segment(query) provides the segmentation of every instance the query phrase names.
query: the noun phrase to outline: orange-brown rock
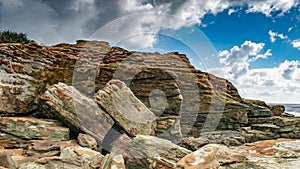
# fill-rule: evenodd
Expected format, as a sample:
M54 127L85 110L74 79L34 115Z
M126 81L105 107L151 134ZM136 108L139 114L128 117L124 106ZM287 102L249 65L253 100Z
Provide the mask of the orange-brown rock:
M130 136L135 136L140 134L147 135L154 135L156 126L156 118L154 114L138 99L134 95L128 87L122 82L118 80L110 80L107 84L103 90L99 90L95 96L97 102L121 127L125 129Z
M50 47L40 45L34 42L27 44L1 44L0 47L0 112L7 113L25 113L34 112L40 104L39 96L46 91L46 87L62 82L73 86L83 93L89 96L93 96L99 89L103 89L109 80L114 79L119 79L124 82L132 91L134 95L144 103L148 108L154 112L157 117L169 117L180 116L180 124L182 135L199 136L202 128L208 131L219 129L235 129L248 124L248 117L269 117L271 113L270 110L259 103L247 103L242 100L238 93L237 89L228 81L195 69L190 63L186 55L175 53L162 54L156 53L150 53L132 52L116 47L110 47L106 42L95 42L79 41L75 44L62 44ZM170 127L167 129L157 128L158 133L165 135L164 131L168 130L172 125L168 124Z
M281 116L285 111L285 107L282 105L276 105L272 104L274 105L268 105L268 107L269 107L273 114L273 116Z
M179 167L187 169L217 169L221 167L221 165L228 164L236 163L242 161L243 157L231 151L228 147L221 145L214 144L210 144L203 147L188 155L183 158L177 163L177 167Z
M11 113L28 113L38 108L35 101L37 97L45 91L46 87L60 82L64 82L68 84L72 83L73 76L75 64L78 60L78 58L84 58L91 53L88 52L91 51L98 57L93 57L97 61L90 60L90 65L87 65L87 68L92 67L94 62L97 66L99 58L104 57L105 53L109 51L110 48L107 42L89 42L87 46L83 41L80 41L75 45L62 44L50 47L40 45L34 42L27 44L18 44L16 43L12 44L0 43L0 95L0 112ZM76 69L78 74L82 70Z
M169 141L164 139L151 136L139 135L131 139L125 136L127 135L123 135L111 145L112 147L111 153L116 155L121 154L123 155L125 162L127 168L149 168L158 169L162 168L171 169L175 167L177 162L182 158L192 152L185 148L179 146Z
M78 142L81 146L86 147L93 149L96 149L97 148L97 144L96 140L92 137L86 134L80 133L79 134L77 138Z
M67 125L71 127L82 131L90 135L96 139L100 146L104 138L107 133L112 126L114 122L112 118L98 106L94 100L89 98L90 97L85 96L79 91L75 88L67 85L63 83L60 83L49 87L48 89L41 97L52 110L53 114L59 118Z
M231 169L250 168L265 169L286 168L293 169L298 167L300 160L300 155L299 150L300 140L282 139L276 140L269 140L261 141L243 145L238 147L227 147L223 145L215 144L210 144L200 148L197 150L181 159L177 164L177 168L194 169Z
M68 140L69 138L69 128L63 127L61 123L59 121L47 119L40 119L25 117L1 117L0 120L1 131L5 132L23 139L34 139L55 140Z
M283 138L300 138L300 119L282 114L284 110L282 106L271 106L262 101L243 99L239 96L238 91L229 81L195 69L185 55L177 53L160 54L154 53L131 52L118 47L111 47L105 42L95 42L79 41L75 44L61 44L49 47L40 45L34 42L27 44L0 44L0 144L1 164L6 168L13 168L17 166L22 169L35 168L98 168L106 169L117 168L140 168L173 168L177 167L194 168L282 168L286 166L292 168L299 167L299 140L273 140L244 145L237 148L209 143L215 143L236 146L246 142L254 142L260 140ZM144 123L143 119L151 119L149 123ZM173 143L181 143L184 148ZM99 106L95 101L95 93ZM69 129L72 132L69 139ZM78 136L78 132L85 133ZM190 150L196 150L193 154ZM53 118L57 120L44 119Z

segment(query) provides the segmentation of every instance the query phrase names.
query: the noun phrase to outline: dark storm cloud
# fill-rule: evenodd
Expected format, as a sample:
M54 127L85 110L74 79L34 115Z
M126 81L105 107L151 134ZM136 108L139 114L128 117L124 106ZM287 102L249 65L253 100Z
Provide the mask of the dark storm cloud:
M25 1L17 0L4 0L0 2L0 14L1 18L0 23L0 29L3 30L9 29L10 30L26 33L29 37L42 43L51 44L62 42L73 42L79 38L87 39L94 32L110 21L120 16L119 11L118 0L111 0L109 1L103 0L98 1L88 0L29 0Z
M190 0L153 0L153 4L157 6L170 4L170 9L171 13L175 13L181 6L189 1Z
M88 36L92 34L104 25L117 18L120 17L119 7L118 0L95 0L93 4L93 7L95 10L92 16L84 22L81 26L82 30L83 30L83 34ZM78 3L78 0L45 0L36 0L45 4L55 11L56 15L54 16L56 21L60 21L64 22L67 21L77 15L84 15L84 13L89 12L83 9L79 9L77 10L73 8L74 4Z
M194 24L200 24L203 17L208 13L216 14L232 6L249 4L249 12L261 12L267 15L273 11L279 10L286 11L295 5L297 0L286 0L291 3L284 3L280 1L272 0L265 0L265 3L261 1L231 0L217 0L213 1L191 0L25 0L0 0L0 30L11 30L26 33L31 38L41 43L49 44L53 44L61 42L75 42L76 39L87 39L95 32L105 25L123 16L148 12L155 13L150 16L133 20L124 26L129 27L126 31L130 30L142 33L144 28L149 32L157 33L161 29L179 29L184 26L190 26ZM168 18L162 18L160 13L167 13L178 16L181 21L177 22L170 21ZM155 35L150 36L144 38L144 42L148 40L155 43ZM151 25L146 27L142 25ZM266 6L261 4L267 4Z
M86 22L83 26L84 33L90 35L94 33L103 26L116 19L120 17L121 15L118 3L118 0L108 0L110 1L104 0L99 0L95 2L95 7L97 10L95 15Z

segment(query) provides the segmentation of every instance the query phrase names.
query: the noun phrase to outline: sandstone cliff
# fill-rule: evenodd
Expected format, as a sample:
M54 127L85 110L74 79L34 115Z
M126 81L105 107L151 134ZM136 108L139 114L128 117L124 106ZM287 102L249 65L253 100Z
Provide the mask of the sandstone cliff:
M171 126L176 121L176 117L181 116L181 124L184 131L188 131L192 135L199 135L198 130L203 128L205 122L208 114L215 114L208 117L211 123L206 123L205 129L215 129L215 123L219 124L218 128L223 129L234 129L248 124L248 117L270 117L272 114L268 107L255 104L249 104L241 99L236 88L231 83L224 79L218 78L212 75L195 69L189 62L185 55L174 53L167 54L130 52L117 47L110 47L106 42L92 42L78 41L76 45L62 44L51 47L42 46L33 42L27 45L15 44L0 44L1 58L1 96L0 111L4 113L20 114L27 113L33 113L38 110L39 104L39 96L45 91L47 86L62 82L75 87L85 94L93 94L104 87L108 81L114 78L125 82L136 96L148 107L150 107L149 96L154 89L158 89L164 92L166 99L166 107L164 111L157 111L153 109L154 113L159 116L162 124ZM162 125L158 125L157 131L163 131ZM221 117L221 124L217 123ZM167 119L172 122L166 123ZM156 99L160 99L158 94Z
M300 119L284 115L284 107L279 105L268 105L262 101L248 100L240 97L237 90L229 81L195 69L185 55L176 53L161 54L157 53L145 53L129 51L118 47L110 47L107 42L87 41L79 41L75 44L61 44L50 47L40 45L34 42L25 45L21 44L0 44L0 121L1 129L0 138L2 166L9 168L25 167L49 167L58 168L64 166L74 168L110 168L114 166L132 168L173 168L187 164L178 161L193 151L211 143L235 146L254 141L282 138L300 139ZM229 163L240 163L245 162L243 158L250 158L246 155L233 160ZM219 166L227 166L222 161ZM217 146L211 149L221 149Z

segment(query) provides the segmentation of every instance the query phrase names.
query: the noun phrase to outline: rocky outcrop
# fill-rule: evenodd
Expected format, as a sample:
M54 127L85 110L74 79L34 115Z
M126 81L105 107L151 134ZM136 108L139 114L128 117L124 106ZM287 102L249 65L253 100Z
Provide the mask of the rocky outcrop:
M41 95L46 89L47 86L53 85L59 82L63 82L67 84L72 84L74 70L79 75L83 70L86 74L86 70L78 69L74 69L79 58L86 58L91 50L98 58L93 58L89 57L90 61L86 68L88 69L98 64L97 60L100 60L110 48L107 42L89 42L87 46L84 41L79 41L76 45L63 44L50 47L40 45L34 42L27 44L10 44L0 43L0 93L0 112L9 113L26 113L31 112L37 109L37 96ZM77 83L73 85L82 85ZM90 84L85 83L85 86Z
M281 162L290 167L297 165L299 156L298 150L299 140L272 140L279 138L300 139L300 118L294 117L284 113L284 107L277 105L268 105L263 101L244 99L240 97L236 88L229 82L208 73L197 70L191 65L185 55L174 53L165 54L132 52L116 47L111 47L105 42L95 42L78 41L75 45L63 44L50 47L41 46L33 42L25 45L21 44L0 44L0 165L7 168L101 168L105 169L120 168L174 168L179 167L192 168L279 168L282 164L274 164L269 161ZM270 140L261 142L258 140Z
M0 112L15 114L36 112L40 103L39 96L46 91L46 87L61 82L73 86L91 98L99 89L103 89L109 80L114 79L119 79L125 83L132 91L135 96L139 99L160 119L160 123L165 125L157 125L156 132L165 138L174 136L170 130L178 130L173 127L176 123L180 123L181 133L176 132L175 137L180 137L180 135L199 136L201 130L212 131L216 129L235 129L248 125L248 117L263 117L270 116L271 112L268 107L254 103L250 104L241 99L236 88L228 81L195 69L189 62L186 56L178 53L171 53L167 54L130 52L117 47L110 47L106 42L96 42L78 41L76 45L62 44L50 47L42 46L34 42L27 44L0 44L0 74L1 72L0 81ZM174 116L181 118L174 120Z
M252 142L262 140L264 140L282 138L294 138L299 139L300 137L300 118L292 117L287 117L271 116L273 117L258 118L254 118L249 120L249 126L242 129L242 132L246 140L246 142Z

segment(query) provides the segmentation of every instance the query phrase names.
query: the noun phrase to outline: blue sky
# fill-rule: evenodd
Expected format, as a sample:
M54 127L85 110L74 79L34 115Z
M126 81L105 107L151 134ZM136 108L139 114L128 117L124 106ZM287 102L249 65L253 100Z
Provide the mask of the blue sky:
M297 41L300 37L300 17L299 7L291 8L282 16L278 16L278 12L274 12L272 16L267 16L262 13L248 13L243 9L229 15L229 10L225 10L215 15L210 13L204 17L201 25L197 24L191 27L186 28L182 28L172 33L181 36L186 36L189 40L196 44L203 42L207 43L207 39L203 40L202 36L206 36L213 46L218 56L223 51L229 51L235 46L240 47L246 40L256 44L263 44L262 49L257 54L247 56L251 59L257 57L257 55L264 54L269 51L269 55L264 57L260 57L254 60L248 62L248 72L253 74L257 73L257 81L253 81L253 76L252 78L246 73L238 77L233 77L221 75L228 79L236 85L243 97L264 100L270 103L300 103L299 88L300 84L299 77L299 70L300 48L293 45L293 41ZM202 70L208 71L218 75L218 71L210 70L211 66L202 66L204 55L198 55L184 45L175 40L164 37L160 37L159 41L154 48L162 48L168 51L179 51L188 55L193 65ZM203 35L188 35L188 32L196 28L203 32ZM284 75L284 71L288 72L291 71L293 75L287 74L287 77L280 78ZM225 65L220 63L224 69L226 69ZM277 70L285 68L289 70ZM284 82L285 85L281 86Z
M147 51L158 51L164 53L174 51L187 54L193 65L200 69L228 79L238 88L241 95L247 98L264 100L270 103L300 103L300 70L299 66L300 46L300 0L241 0L237 1L227 0L211 0L207 1L197 0L112 0L108 1L102 0L26 0L0 0L0 29L27 33L28 37L42 44L51 45L64 42L75 43L77 39L100 40L108 41L112 45L118 45L130 50Z
M292 8L290 12L281 17L268 17L261 13L251 13L247 14L243 11L242 11L228 15L228 10L218 14L215 16L209 15L203 19L203 22L208 23L214 22L212 24L208 24L208 26L204 28L200 26L199 27L208 37L213 43L216 49L220 51L230 48L235 45L241 44L246 40L250 40L254 42L260 42L265 43L265 49L271 49L273 54L271 58L260 60L252 64L251 63L251 68L268 67L278 66L282 62L287 59L294 60L299 58L299 50L293 47L290 41L294 40L299 38L300 32L300 20L296 20L297 14L299 18L300 13L297 8ZM269 31L275 32L289 37L283 40L277 37L275 42L271 42L270 39Z

